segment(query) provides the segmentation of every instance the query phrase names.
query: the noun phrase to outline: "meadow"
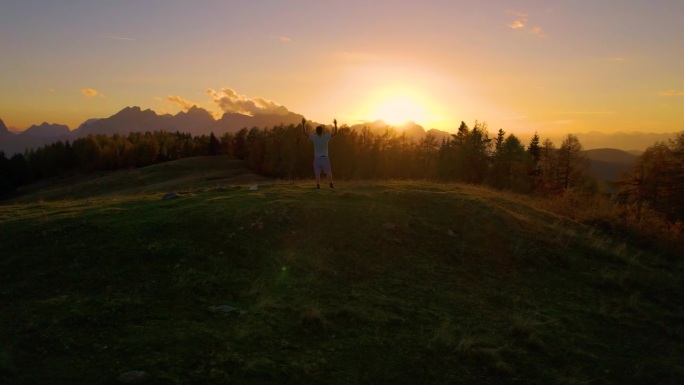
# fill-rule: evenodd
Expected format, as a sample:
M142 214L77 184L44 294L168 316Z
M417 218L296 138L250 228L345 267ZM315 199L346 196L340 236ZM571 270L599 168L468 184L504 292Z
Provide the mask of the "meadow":
M0 384L119 384L132 370L140 372L139 384L615 384L679 384L684 382L684 290L681 260L550 211L532 198L463 184L416 181L337 181L337 191L316 190L312 181L275 181L250 174L241 163L226 157L200 157L91 177L71 177L24 189L24 195L0 205Z

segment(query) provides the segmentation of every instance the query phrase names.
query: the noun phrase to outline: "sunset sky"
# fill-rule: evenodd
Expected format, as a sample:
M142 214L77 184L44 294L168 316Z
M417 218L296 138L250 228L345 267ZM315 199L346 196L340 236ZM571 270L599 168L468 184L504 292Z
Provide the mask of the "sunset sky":
M615 131L676 132L684 129L684 0L453 0L435 1L281 0L242 1L118 0L5 0L0 8L0 119L17 131L42 122L67 124L73 130L86 119L109 117L128 105L174 114L195 104L219 115L226 111L253 113L288 110L326 124L335 118L344 125L381 118L393 124L410 118L427 128L454 131L460 122L486 121L492 131L501 128L511 133Z

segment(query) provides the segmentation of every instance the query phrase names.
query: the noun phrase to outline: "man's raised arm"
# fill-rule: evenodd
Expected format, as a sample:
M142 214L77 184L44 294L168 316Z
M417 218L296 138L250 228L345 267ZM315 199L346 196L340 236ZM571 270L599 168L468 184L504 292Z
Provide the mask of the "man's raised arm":
M304 117L302 120L302 130L304 134L304 135L308 136L308 133L306 129L306 120Z
M337 122L335 118L334 120L334 129L332 133L332 136L335 136L336 135L338 130L337 126Z

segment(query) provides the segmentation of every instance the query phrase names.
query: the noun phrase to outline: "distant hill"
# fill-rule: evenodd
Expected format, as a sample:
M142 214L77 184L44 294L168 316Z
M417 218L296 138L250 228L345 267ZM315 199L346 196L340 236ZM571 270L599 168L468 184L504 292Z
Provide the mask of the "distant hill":
M666 142L676 137L677 131L663 133L637 132L618 132L614 133L594 132L585 133L579 132L572 133L577 136L584 149L596 149L611 148L620 149L633 154L639 155L649 147L659 142ZM542 129L538 133L542 142L546 139L551 140L558 148L567 136L567 133L555 132L546 132ZM532 132L522 133L510 132L517 136L526 145L530 144L533 134ZM495 133L490 132L491 137Z
M587 133L578 133L576 134L585 149L591 149L614 148L624 149L629 152L642 152L647 148L659 142L666 142L672 139L676 136L676 132L664 133L638 132L619 132L613 133L589 132Z
M635 154L630 152L612 148L602 148L600 149L593 149L585 151L586 156L591 160L630 165L631 166L639 156Z
M604 148L600 149L585 150L585 154L589 160L591 173L598 179L608 184L603 190L609 191L613 191L615 187L611 187L611 183L619 181L624 173L629 172L637 160L638 156L628 152L616 149Z

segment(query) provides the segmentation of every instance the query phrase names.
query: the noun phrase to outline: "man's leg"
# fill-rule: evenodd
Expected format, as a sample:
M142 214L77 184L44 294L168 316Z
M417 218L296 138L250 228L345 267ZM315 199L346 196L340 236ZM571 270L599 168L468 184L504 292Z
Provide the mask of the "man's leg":
M316 177L316 188L320 189L321 187L321 168L316 161L318 160L315 157L314 159L314 174Z
M326 173L329 185L330 188L334 190L333 180L329 158L325 158L324 168Z

